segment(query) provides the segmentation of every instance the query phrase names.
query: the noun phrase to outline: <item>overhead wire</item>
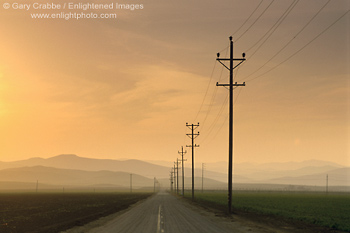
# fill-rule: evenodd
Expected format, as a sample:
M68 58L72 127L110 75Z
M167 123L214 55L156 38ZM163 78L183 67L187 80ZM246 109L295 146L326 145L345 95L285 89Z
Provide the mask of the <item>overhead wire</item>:
M217 115L210 126L207 133L205 138L204 138L202 142L206 140L209 136L211 132L212 132L220 117L222 116L224 108L227 104L229 95L227 94L225 99L221 106L219 111ZM218 131L215 135L221 130L222 126L227 120L227 117L226 119L222 124ZM237 76L237 75L239 68L236 70L235 71L235 75L233 76ZM233 88L235 89L238 87Z
M263 2L265 0L261 0L259 4L256 7L245 21L241 25L231 36L233 36L245 25L257 10ZM218 52L220 53L226 50L229 46L229 45L227 46L223 49Z
M212 142L216 137L221 130L228 120L228 118L225 118L225 119L220 126L213 137L209 142L207 142L208 144ZM235 105L237 101L240 94L242 90L242 88L239 88L239 91L234 101L234 103ZM207 138L207 136L204 140L203 138L203 141ZM235 89L238 87L234 88ZM226 102L227 104L227 101Z
M275 66L263 73L253 78L246 80L247 81L251 81L265 75L278 67L289 60L300 52L312 43L323 34L344 17L350 10L348 10L343 14L311 40L287 58ZM249 48L249 50L256 46L267 34L268 36L262 44L257 48L260 49L261 47L277 29L293 9L297 4L300 0L294 0L292 3L283 14L269 30L265 34L262 38L257 41L254 45ZM300 35L317 16L328 4L331 0L328 0L317 12L298 32L295 36L284 45L268 62L264 64L264 66L279 54L295 39ZM209 126L207 134L200 143L202 143L208 139L218 122L224 111L226 103L227 103L228 95L227 95L221 106L217 115L212 124ZM203 124L200 126L203 126L207 119L211 111L216 95L216 90L214 90ZM262 13L253 23L236 41L240 39L260 18L267 10L272 4L275 0L272 0ZM205 95L199 110L195 118L197 118L202 109L205 102L205 99L208 93L209 87L212 77L211 77L207 87ZM264 0L262 0L245 22L235 31L233 35L237 33L248 21L254 13L259 7ZM218 134L222 129L228 119L225 119L220 126L214 135L208 143L214 140ZM234 103L236 103L241 93L242 89L241 89L235 99ZM229 47L228 45L224 50L226 50L226 54ZM249 77L256 72L255 72L250 75L244 78L245 79ZM221 79L223 68L222 67L220 78ZM215 65L212 72L212 76L214 72ZM253 54L257 53L255 51ZM268 33L271 32L271 34Z
M224 109L226 108L223 108L227 105L228 99L228 95L227 93L226 97L222 103L219 111L213 122L208 129L207 133L205 130L206 134L206 136L202 139L201 143L205 141L207 139L214 128L215 125L222 114Z
M247 30L246 28L246 32L245 30L236 40L235 38L235 42L238 42L240 38L242 38L255 24L265 13L270 7L275 0L272 0L270 3L263 11L255 20L248 28Z
M248 29L241 34L235 41L236 42L246 34L256 23L265 13L270 7L274 1L275 0L272 0L268 5L262 12L248 28ZM224 108L223 107L227 101L228 96L226 96L226 98L219 111L218 114L214 120L212 124L209 128L209 133L212 131L216 122L221 115L223 111ZM260 2L250 15L245 21L231 36L235 35L248 21L257 10L260 6L262 4L263 0L260 1ZM202 125L202 129L211 110L212 104L213 106L213 99L215 99L216 91L214 91L214 94L207 113L204 119L204 121ZM229 46L226 47L226 48L220 51L220 53L225 50L226 50L226 54L227 53ZM223 123L219 129L219 131L221 130ZM220 77L223 76L222 75L222 71L221 69L221 73ZM208 136L204 139L202 140L205 140ZM294 1L298 1L300 0L296 0ZM217 135L218 131L217 133L214 135ZM225 120L224 124L226 122ZM220 78L220 80L219 81L222 79Z
M249 55L249 59L251 59L262 46L273 34L282 23L287 17L297 4L298 4L299 0L294 0L291 4L281 16L276 22L261 38L253 45L248 49L245 51L248 52L260 42L266 35L268 35L265 40L259 46L253 53ZM267 34L271 31L272 29L272 31L269 35Z
M211 111L212 107L214 104L215 99L217 91L217 88L215 88L213 92L213 94L208 107L208 111L207 111L205 116L202 122L200 127L202 128L200 129L203 129L205 125L207 119ZM221 72L219 77L219 81L220 81L223 73L223 68L225 67L222 67ZM226 56L228 51L227 49L225 56Z
M244 22L231 36L233 36L247 23L252 16L257 10L263 2L265 0L261 0L259 4L257 6L249 16Z
M260 70L265 66L273 59L279 54L286 48L290 45L292 41L298 37L305 29L319 14L329 3L332 0L328 0L314 15L297 33L297 34L290 39L283 47L279 50L267 61L260 67L256 70L246 77L244 78L247 78L251 76Z
M198 116L201 111L207 95L208 93L209 88L211 84L211 79L212 81L213 76L216 66L217 62L215 60L214 64L210 77L206 90L206 91L201 104L199 109L193 122L195 122L196 121Z
M338 18L335 21L322 31L320 33L307 43L298 50L292 54L286 59L281 62L268 70L265 72L253 78L246 80L247 81L251 81L261 77L265 75L275 69L289 60L300 52L312 43L323 34L339 21L347 14L348 14L350 10L348 10ZM250 75L245 78L252 76Z

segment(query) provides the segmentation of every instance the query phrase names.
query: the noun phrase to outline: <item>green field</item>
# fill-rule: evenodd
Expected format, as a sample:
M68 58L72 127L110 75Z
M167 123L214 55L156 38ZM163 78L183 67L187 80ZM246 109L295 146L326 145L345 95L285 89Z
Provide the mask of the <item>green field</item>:
M86 224L101 217L106 216L127 208L132 204L137 202L152 195L152 193L62 193L2 193L0 196L0 231L5 233L9 232L13 233L20 232L41 232L46 233L63 231L72 227Z
M255 213L272 215L301 221L335 229L346 231L350 231L350 194L342 194L308 193L258 192L235 192L233 195L233 208ZM200 204L225 211L227 210L227 192L209 192L199 193L195 193L195 200ZM185 196L191 198L189 193Z

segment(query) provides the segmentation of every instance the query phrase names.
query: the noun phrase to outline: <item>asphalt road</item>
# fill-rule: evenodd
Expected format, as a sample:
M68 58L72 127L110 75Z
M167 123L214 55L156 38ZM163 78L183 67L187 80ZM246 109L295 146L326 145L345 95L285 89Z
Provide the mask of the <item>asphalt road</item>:
M232 228L225 224L212 217L207 216L194 208L191 208L191 205L165 192L161 192L138 205L137 205L114 219L99 227L90 230L89 233L99 233L103 232L124 233L186 233L209 233L244 232L248 232L250 229L244 229L232 231Z
M326 231L322 228L315 228L311 226L292 224L276 219L268 217L261 219L257 219L251 220L237 215L233 215L229 217L219 212L210 211L187 200L173 196L165 192L159 192L159 193L130 207L127 209L105 217L82 226L78 226L61 233L253 233L300 233L331 232Z

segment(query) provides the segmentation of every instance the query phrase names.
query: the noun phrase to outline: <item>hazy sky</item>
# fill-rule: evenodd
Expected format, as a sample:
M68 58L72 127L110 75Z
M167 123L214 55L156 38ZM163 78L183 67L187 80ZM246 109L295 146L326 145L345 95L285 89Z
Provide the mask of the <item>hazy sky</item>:
M193 1L144 0L140 1L118 1L127 4L143 4L143 10L89 10L84 12L107 13L118 13L118 19L32 19L30 13L57 13L70 10L20 10L0 8L0 161L10 161L35 157L49 157L65 153L94 158L129 158L149 160L175 160L181 147L190 144L186 123L200 123L200 135L196 140L196 162L226 161L228 157L228 91L223 87L216 87L215 82L228 83L228 71L215 61L216 53L220 51L222 57L228 56L229 35L233 35L235 57L241 57L242 52L246 53L247 61L235 71L235 82L246 82L246 86L235 89L235 162L273 162L300 161L314 159L327 160L350 166L350 109L350 67L350 13L343 15L350 10L350 0L291 0L287 1L259 0L197 0ZM80 0L73 3L116 3L108 0ZM62 5L71 1L52 1ZM28 0L22 0L18 3L33 4ZM190 148L186 148L188 152L186 158L190 159Z

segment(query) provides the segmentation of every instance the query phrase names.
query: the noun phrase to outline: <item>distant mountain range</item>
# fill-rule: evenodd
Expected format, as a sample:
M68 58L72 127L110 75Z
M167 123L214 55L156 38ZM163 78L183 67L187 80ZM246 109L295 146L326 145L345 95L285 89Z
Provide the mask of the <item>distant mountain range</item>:
M0 182L35 182L37 180L48 185L103 185L119 187L129 187L130 178L130 174L133 174L133 185L136 187L148 186L153 188L153 178L155 177L161 182L164 187L169 187L170 183L169 179L171 167L159 165L167 163L163 161L151 163L138 160L126 160L94 159L81 157L74 155L60 155L46 159L40 158L33 158L25 160L10 162L0 162ZM242 183L247 184L269 184L325 186L327 174L329 186L350 186L350 168L326 161L311 160L303 162L277 163L258 164L250 163L234 164L234 183L238 184ZM225 188L227 183L227 163L223 162L206 163L203 174L205 187L216 189ZM195 182L196 188L201 189L202 175L201 166L197 165L195 171ZM190 188L191 182L191 168L185 168L185 186ZM181 171L179 168L179 176L181 177ZM191 162L187 162L187 167Z
M167 167L146 162L138 160L122 160L100 159L95 159L80 157L76 155L70 154L64 154L45 159L41 158L33 158L25 160L10 162L0 162L0 169L26 167L37 166L41 166L57 168L78 170L93 171L99 171L103 170L123 172L138 174L145 177L150 178L168 178L172 167ZM206 171L206 176L211 177L216 180L225 182L227 179L227 175L222 173L210 171ZM185 176L191 175L191 169L187 168L185 170ZM201 174L201 170L196 168L196 176Z
M107 187L130 187L130 179L132 180L132 186L137 188L144 187L153 187L154 180L133 173L131 178L130 177L130 173L123 172L101 171L87 171L55 168L40 166L34 166L32 167L28 167L12 168L0 170L0 181L3 182L27 182L26 183L39 181L42 184L58 185L63 186L90 186L103 185Z
M27 189L34 190L38 181L40 189L52 189L61 190L65 187L66 189L89 188L95 188L124 189L129 190L130 186L130 180L132 183L132 187L136 189L143 189L147 188L149 189L154 187L154 179L147 178L136 174L132 174L124 172L100 171L87 171L55 168L40 166L29 167L11 168L0 170L0 190L9 189ZM206 188L215 189L221 189L227 186L225 183L210 179L204 177L203 182ZM163 179L156 180L163 186L170 186L170 180L163 178ZM185 177L185 188L187 189L191 188L191 177ZM198 177L195 179L196 189L200 189L202 184L202 179ZM182 179L180 176L179 181L180 186L182 187Z
M145 162L138 160L125 160L97 159L86 158L71 154L64 154L45 159L41 158L31 158L31 159L12 162L0 162L0 169L37 166L41 166L57 168L90 171L114 171L132 173L141 175L150 178L157 177L168 176L170 168L165 167Z

